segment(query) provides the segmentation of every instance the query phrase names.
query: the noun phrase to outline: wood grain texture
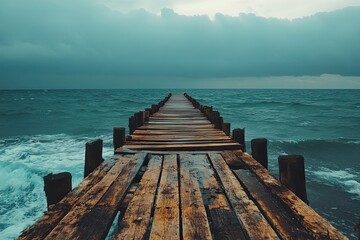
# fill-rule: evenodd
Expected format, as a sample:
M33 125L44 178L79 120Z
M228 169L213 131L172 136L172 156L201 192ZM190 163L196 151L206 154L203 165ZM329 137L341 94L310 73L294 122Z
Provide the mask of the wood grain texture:
M115 235L113 239L143 239L150 223L151 215L152 208L155 200L156 189L157 189L161 171L163 156L154 155L150 158L147 169L142 178L139 185L138 189L135 191L134 196L130 202L124 216L119 224L119 231Z
M150 117L148 122L135 130L129 138L123 149L138 150L152 150L175 151L220 150L226 150L241 149L240 145L222 131L214 128L214 126L200 110L195 108L189 100L183 95L174 95L158 111Z
M312 236L313 239L347 239L340 231L335 228L327 221L323 218L293 193L284 186L276 179L259 163L248 154L240 151L236 151L237 156L244 161L244 162L248 167L250 171L254 173L261 182L287 206L289 210L293 212L294 215L302 224Z
M181 179L180 188L181 204L181 208L183 239L189 240L192 239L212 239L212 237L206 211L203 200L200 188L198 181L190 169L190 159L191 155L180 155L180 181Z
M248 235L251 239L279 239L276 233L258 208L252 200L248 196L240 184L235 176L227 165L225 161L220 154L209 154L209 156L213 166L221 181L227 196L230 202L236 213L239 220L242 224Z
M101 239L105 237L116 214L116 211L120 205L121 201L140 168L145 158L146 154L144 153L139 153L132 156L122 156L103 178L85 194L80 198L78 202L50 233L45 239L60 239L65 236L69 239Z
M100 181L107 173L111 169L115 163L114 159L110 159L112 160L105 161L89 175L76 187L70 192L58 203L50 206L49 210L33 225L23 231L21 235L17 239L44 239L56 226L61 220L79 200L86 192Z
M160 181L159 186L154 215L150 235L150 239L180 239L180 232L179 195L178 176L177 155L165 155L164 158L163 167Z
M199 183L200 189L205 207L208 213L209 221L211 224L213 235L215 239L245 239L242 228L239 221L238 221L235 213L227 200L226 196L223 191L221 186L216 177L213 169L206 154L200 154L194 155L188 154L186 155L180 155L180 161L184 162L184 166L190 167L191 178Z

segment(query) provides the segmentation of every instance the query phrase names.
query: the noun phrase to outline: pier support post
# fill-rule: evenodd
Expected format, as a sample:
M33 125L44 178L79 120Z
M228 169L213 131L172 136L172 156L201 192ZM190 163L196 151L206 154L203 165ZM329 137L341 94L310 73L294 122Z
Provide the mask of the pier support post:
M246 151L245 138L245 128L236 128L238 129L233 129L232 134L233 139L241 145L241 149L244 153Z
M144 116L142 111L140 111L134 114L136 123L136 127L139 127L143 125L144 121Z
M136 129L136 121L134 116L133 116L129 118L129 126L128 124L129 128L129 134L132 134Z
M124 128L120 127L122 128L113 128L113 142L114 150L116 150L118 148L123 146L125 142L125 128Z
M306 203L308 204L306 189L305 170L304 164L304 160L303 156L299 155L282 155L278 157L279 169L279 177L280 182L286 186L290 190Z
M227 136L231 135L230 134L230 130L231 126L230 123L223 123L222 129Z
M44 176L44 189L47 200L47 203L48 209L50 205L55 204L62 200L62 199L66 194L72 190L72 177L70 173L68 172L61 172L63 173L53 174L51 173L46 176Z
M215 124L215 121L217 117L220 117L220 113L217 111L212 111L210 117L210 119L209 119L212 124Z
M263 166L267 169L268 169L268 161L267 144L268 142L266 138L259 138L251 140L251 145L252 155L255 160L256 160Z
M222 130L223 126L223 117L218 116L220 117L215 117L214 122L215 128L221 130Z
M150 112L150 110L146 109L145 108L144 115L144 123L147 122L149 122Z
M96 141L86 143L85 158L84 177L85 178L86 177L103 162L102 155L103 141L100 139L94 140Z

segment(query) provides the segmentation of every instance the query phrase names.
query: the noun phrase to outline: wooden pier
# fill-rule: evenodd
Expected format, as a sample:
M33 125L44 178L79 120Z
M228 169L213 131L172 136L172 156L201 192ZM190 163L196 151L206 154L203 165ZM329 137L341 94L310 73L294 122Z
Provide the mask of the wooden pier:
M82 182L65 196L60 202L50 205L48 210L35 224L24 231L18 239L104 239L109 236L113 239L337 239L348 239L305 203L306 199L298 197L270 174L264 166L244 151L243 140L230 136L230 125L224 122L219 113L210 107L203 106L188 95L170 95L162 101L143 112L136 113L129 121L130 135L125 139L124 129L114 129L114 137L115 153L113 158L100 162ZM288 188L293 188L290 182Z

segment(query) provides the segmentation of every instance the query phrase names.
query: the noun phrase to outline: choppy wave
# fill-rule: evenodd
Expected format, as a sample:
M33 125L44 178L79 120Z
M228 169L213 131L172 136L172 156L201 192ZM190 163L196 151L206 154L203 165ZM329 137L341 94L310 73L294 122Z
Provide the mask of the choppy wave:
M355 197L360 200L360 174L351 169L335 170L324 167L320 167L319 169L309 172L316 180L324 184L341 188Z
M127 126L129 115L159 101L170 90L146 90L51 90L47 91L0 91L1 102L0 109L0 239L14 239L21 230L35 221L46 208L42 177L51 172L70 171L73 176L73 187L83 178L84 144L88 141L97 138L104 138L104 156L112 154L111 128L119 126ZM360 153L360 110L359 91L297 90L182 90L170 92L187 92L205 105L211 105L223 115L225 121L231 123L232 128L246 127L246 140L261 137L269 138L269 167L276 176L277 169L277 156L281 154L304 154L309 193L314 192L320 203L311 207L321 209L320 213L331 221L349 236L353 236L351 227L344 226L343 219L353 222L358 218L360 171L359 159ZM347 211L333 211L329 208L345 209L339 202L346 198L351 202L346 204ZM334 199L327 196L334 193L340 196ZM247 141L248 151L251 145Z
M56 173L64 171L72 173L73 187L77 185L83 178L84 150L84 146L86 142L92 140L87 137L76 137L63 134L56 135L42 135L5 138L0 143L0 183L0 233L1 239L15 239L23 229L33 223L46 209L46 201L43 189L43 177L49 173ZM104 140L104 157L112 155L111 139L107 136L96 136Z

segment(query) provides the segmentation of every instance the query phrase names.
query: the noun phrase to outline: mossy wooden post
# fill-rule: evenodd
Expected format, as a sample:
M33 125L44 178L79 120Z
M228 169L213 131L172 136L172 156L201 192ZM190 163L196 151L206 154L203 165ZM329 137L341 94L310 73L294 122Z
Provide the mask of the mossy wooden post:
M113 142L114 150L121 147L125 144L125 128L121 127L122 128L113 128Z
M279 169L279 181L283 184L293 192L301 199L306 203L308 203L306 189L305 171L304 160L303 156L299 155L282 155L278 157Z
M245 152L246 151L245 136L245 128L235 128L237 129L233 129L232 134L232 138L241 145L241 150Z
M70 173L68 172L61 172L63 173L53 174L51 173L44 177L44 190L46 195L47 201L47 205L48 207L53 204L55 204L62 200L62 199L66 194L72 190L72 177Z
M227 136L229 136L230 135L230 131L231 127L230 123L223 123L222 129Z
M86 143L85 158L84 177L86 177L103 162L102 155L103 141L100 139L94 140L96 141Z
M267 146L268 142L266 138L259 138L251 140L251 147L252 153L251 153L254 159L258 161L259 163L267 169L268 169L268 159Z

